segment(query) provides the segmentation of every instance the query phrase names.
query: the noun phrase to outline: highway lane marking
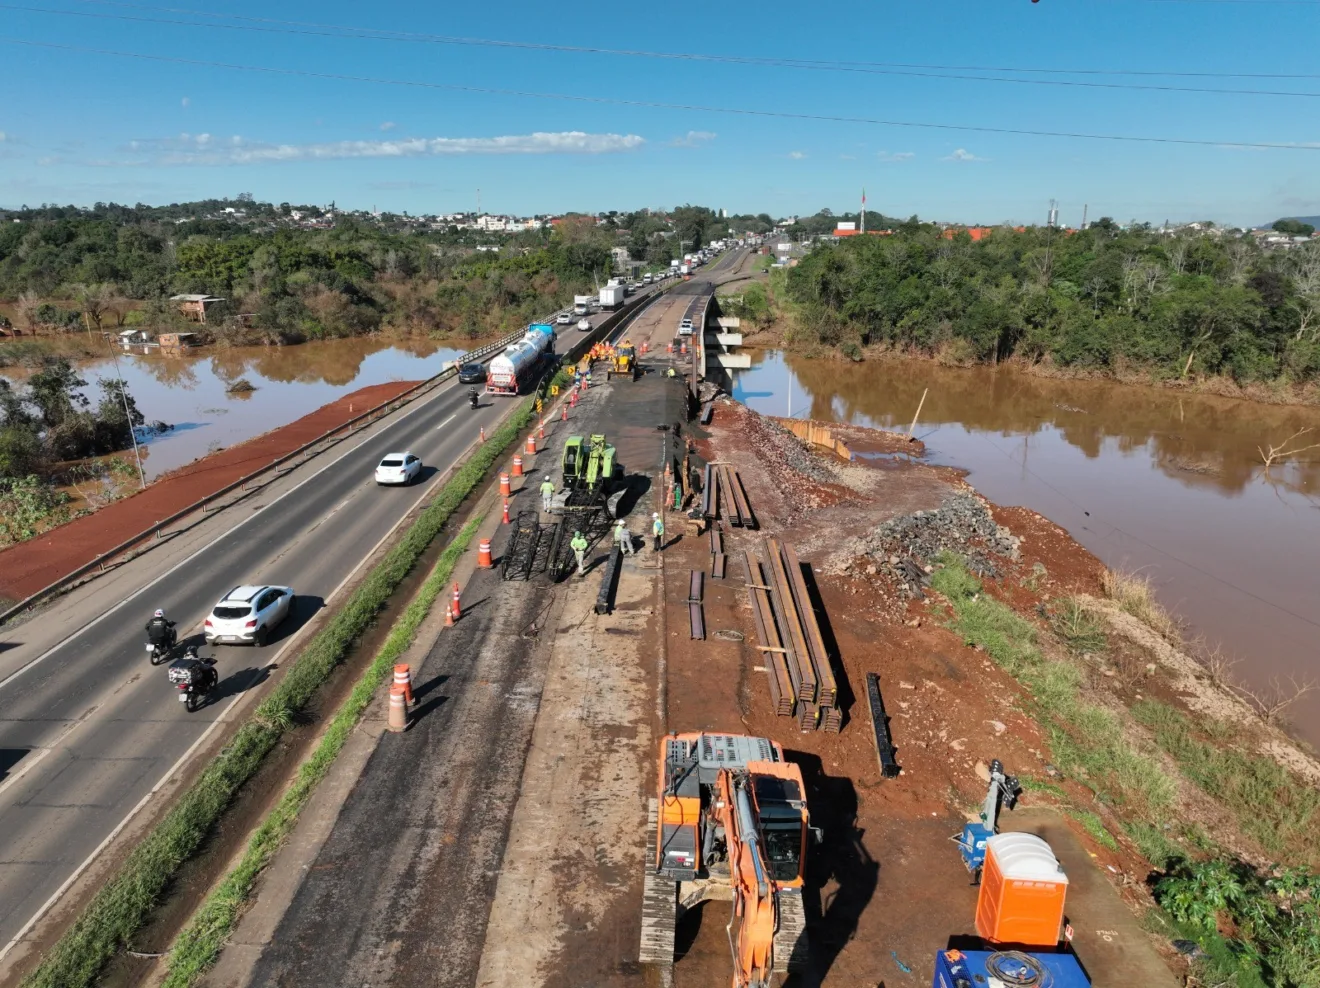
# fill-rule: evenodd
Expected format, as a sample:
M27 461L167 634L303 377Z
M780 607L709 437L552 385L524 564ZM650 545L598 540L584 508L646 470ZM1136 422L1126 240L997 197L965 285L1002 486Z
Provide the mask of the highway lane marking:
M455 418L457 413L453 413L436 427L436 431L443 429L445 425L446 425Z
M241 701L256 695L249 686L239 693L147 794L143 796L128 814L61 885L0 951L0 962L18 944L57 902L144 807L154 795L164 787L219 725L224 724L236 705ZM413 503L329 594L325 600L327 607L365 564L446 478L443 471ZM309 619L272 657L266 668L276 666L283 653L293 646L312 624ZM58 739L47 751L52 750L87 719L83 719ZM262 670L256 670L253 675L254 681Z
M293 494L328 470L370 443L379 441L379 436L370 436L352 448L264 506L261 512L253 512L229 529L199 548L160 576L146 584L70 634L41 654L0 681L0 690L66 646L70 641L98 624L193 561L202 554L229 537L273 506ZM428 401L420 403L387 426L392 427L430 405Z

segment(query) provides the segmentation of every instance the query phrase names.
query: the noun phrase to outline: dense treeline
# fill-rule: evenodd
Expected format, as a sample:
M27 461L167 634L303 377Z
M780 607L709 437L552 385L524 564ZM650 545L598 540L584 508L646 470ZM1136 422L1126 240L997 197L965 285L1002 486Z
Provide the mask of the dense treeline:
M1122 231L1106 218L1077 234L1045 228L999 229L978 242L909 220L891 235L859 237L817 247L787 274L784 294L795 313L789 337L799 344L832 346L857 359L871 345L920 350L957 363L1016 359L1082 369L1117 370L1136 365L1163 376L1228 375L1241 382L1280 379L1303 381L1320 377L1320 244L1263 252L1251 237L1162 234L1143 225Z
M635 213L639 237L614 221L599 227L591 217L570 217L553 229L507 236L469 235L498 243L498 250L478 252L463 244L464 235L455 229L432 231L341 217L329 229L309 229L285 223L290 207L239 201L243 216L224 213L228 200L168 207L98 205L90 210L54 207L10 213L0 228L0 298L15 300L16 321L49 330L144 324L154 329L182 328L182 319L167 298L176 293L209 293L227 301L209 312L206 332L226 342L286 342L361 334L386 328L437 335L478 335L507 330L566 301L576 291L586 291L613 271L612 247L638 247L639 259L665 264L677 248L664 220L643 228ZM689 229L701 235L714 214L699 207L685 207Z

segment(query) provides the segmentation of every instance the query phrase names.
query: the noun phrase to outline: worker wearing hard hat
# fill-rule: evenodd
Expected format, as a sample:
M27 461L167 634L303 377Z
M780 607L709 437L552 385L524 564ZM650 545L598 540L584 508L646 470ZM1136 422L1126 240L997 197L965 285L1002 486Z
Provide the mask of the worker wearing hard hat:
M653 513L652 532L655 552L659 552L662 548L665 529L663 521L659 513Z
M543 481L539 487L542 503L542 511L548 513L550 512L552 504L552 499L555 492L555 487L549 475L545 475Z
M580 531L575 531L574 536L570 543L576 559L578 574L580 577L585 576L585 554L589 547L589 543Z
M621 518L616 521L616 525L614 531L614 541L616 545L620 547L623 555L630 555L634 552L631 533L628 529L625 520Z

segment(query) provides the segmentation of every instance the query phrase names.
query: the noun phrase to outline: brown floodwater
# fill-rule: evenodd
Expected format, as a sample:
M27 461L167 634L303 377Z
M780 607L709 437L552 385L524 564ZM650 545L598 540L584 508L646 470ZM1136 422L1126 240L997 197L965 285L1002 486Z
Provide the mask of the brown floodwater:
M149 480L219 448L227 447L291 422L348 393L372 385L401 380L422 380L439 372L449 362L485 341L396 340L368 337L306 343L287 347L206 348L174 354L143 348L118 355L118 365L130 393L149 423L160 420L175 427L158 435L143 435L144 468ZM108 357L74 362L80 376L89 383L85 391L94 405L100 399L98 380L115 378L115 363ZM20 382L31 372L18 366L0 370L0 375ZM256 390L230 393L227 387L245 378Z
M1104 381L1065 381L1038 377L1008 368L946 368L927 361L870 361L859 364L801 358L776 351L753 351L753 368L736 373L733 395L758 411L906 431L925 389L929 390L916 430L932 461L967 469L970 482L995 503L1030 507L1058 524L1108 565L1150 575L1164 604L1184 618L1192 632L1242 658L1236 673L1251 685L1267 687L1272 676L1320 679L1320 576L1320 448L1266 471L1259 451L1309 428L1294 445L1320 442L1320 409L1270 405ZM1288 711L1300 734L1320 747L1320 696L1312 695Z

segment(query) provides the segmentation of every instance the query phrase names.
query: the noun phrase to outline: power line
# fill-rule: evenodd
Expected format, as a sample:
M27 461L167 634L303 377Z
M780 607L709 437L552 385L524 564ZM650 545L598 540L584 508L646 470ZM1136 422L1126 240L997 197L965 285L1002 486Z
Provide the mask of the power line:
M10 38L0 38L0 43L29 47L228 70L426 89L596 104L768 118L869 125L875 126L1017 136L1067 138L1102 141L1245 149L1320 151L1320 142L1314 145L1278 142L1256 142L1061 131L894 120L844 115L820 114L687 104L598 96L540 92L500 88L392 79L267 66L260 66L130 52Z
M242 21L255 25L275 25L268 28L132 17L125 15L98 15L88 12L12 6L5 9L169 24L310 35L316 36L514 49L720 63L826 71L841 71L926 77L926 73L981 72L1064 75L1107 75L1145 77L1285 79L1318 79L1319 73L1294 73L1192 72L1151 70L1018 67L810 59L769 56L751 56L621 49L451 36L210 12L187 8L154 6L118 0L75 0L80 3L189 16ZM1149 87L1177 91L1258 95L1320 95L1307 93L1162 87ZM1010 82L1038 82L1028 80L936 75L928 77ZM1050 85L1081 85L1085 84L1054 79ZM1105 88L1144 88L1109 86Z

